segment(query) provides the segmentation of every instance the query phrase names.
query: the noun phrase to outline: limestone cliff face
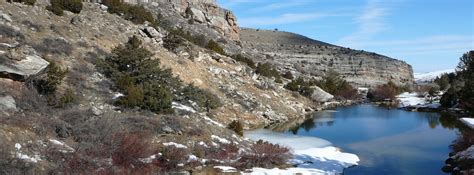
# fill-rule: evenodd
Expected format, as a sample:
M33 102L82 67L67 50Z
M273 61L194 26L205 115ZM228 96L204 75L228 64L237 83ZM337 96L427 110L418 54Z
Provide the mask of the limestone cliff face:
M151 8L156 8L163 13L169 13L175 12L183 17L188 18L199 24L205 25L215 30L226 38L232 41L239 41L239 29L235 15L231 11L222 8L218 6L215 0L124 0L124 2L135 4L152 4Z
M413 74L412 67L405 62L374 53L341 47L318 41L313 40L309 38L295 34L284 32L249 29L241 29L241 38L244 49L247 53L256 57L260 57L261 61L269 61L277 65L282 72L290 71L298 76L302 75L306 77L322 77L328 70L332 69L340 73L349 82L360 87L372 87L386 83L391 80L399 84L413 83Z

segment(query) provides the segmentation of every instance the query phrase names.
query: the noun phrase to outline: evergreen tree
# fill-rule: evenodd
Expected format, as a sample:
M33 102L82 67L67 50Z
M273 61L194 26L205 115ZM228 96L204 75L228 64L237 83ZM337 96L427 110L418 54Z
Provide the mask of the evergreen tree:
M444 74L440 77L437 77L434 82L439 85L441 91L442 90L447 90L449 88L450 78L449 80L449 76L448 74Z
M470 52L464 54L460 59L461 60L458 69L461 70L461 74L464 80L465 80L465 84L462 90L461 91L461 101L466 110L470 112L471 116L474 116L474 51L468 51Z
M103 63L100 64L106 76L112 79L115 83L117 88L126 95L117 100L116 104L129 108L138 107L155 112L165 113L172 112L171 106L173 95L171 90L180 88L180 81L172 75L171 70L167 69L161 69L159 60L152 58L153 54L149 51L141 46L141 42L136 36L132 36L125 45L121 45L113 49L112 55L106 58Z

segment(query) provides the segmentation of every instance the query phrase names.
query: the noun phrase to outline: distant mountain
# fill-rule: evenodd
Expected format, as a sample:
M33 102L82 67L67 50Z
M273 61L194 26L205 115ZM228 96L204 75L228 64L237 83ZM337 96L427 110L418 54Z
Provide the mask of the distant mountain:
M431 82L438 77L444 74L449 73L455 72L455 69L446 69L448 70L443 70L431 72L421 73L414 73L414 77L416 82L419 83L424 83Z

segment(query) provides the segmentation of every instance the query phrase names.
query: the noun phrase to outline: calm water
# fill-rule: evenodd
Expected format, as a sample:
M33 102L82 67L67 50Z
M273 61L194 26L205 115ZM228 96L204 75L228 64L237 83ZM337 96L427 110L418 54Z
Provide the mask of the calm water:
M338 108L336 111L322 112L315 113L312 118L299 125L283 130L289 134L293 134L318 137L329 141L346 152L357 154L361 160L358 167L346 169L345 174L348 175L359 174L364 175L373 174L377 175L404 174L429 175L444 174L441 170L450 151L449 146L457 137L453 122L440 120L440 115L435 113L408 112L402 110L388 109L371 105L359 105L355 106Z

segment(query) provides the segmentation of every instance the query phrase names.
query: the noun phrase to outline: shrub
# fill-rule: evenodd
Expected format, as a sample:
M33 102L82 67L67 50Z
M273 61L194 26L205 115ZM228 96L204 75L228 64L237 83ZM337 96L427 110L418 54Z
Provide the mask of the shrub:
M75 13L80 13L82 9L83 5L81 0L50 0L51 5L46 7L48 8L47 9L59 16L61 16L63 15L63 11L66 10Z
M124 96L119 98L116 102L117 105L123 106L129 108L138 107L142 106L142 104L144 100L144 94L143 89L135 85L128 85L130 86L122 87L126 89L125 90Z
M62 16L64 15L64 8L59 4L58 0L54 0L56 1L51 1L51 5L47 6L46 9L54 13L55 15ZM53 3L53 2L57 2L58 3Z
M217 150L213 148L207 149L206 148L206 152L207 158L217 160L221 162L225 162L225 161L229 162L233 161L232 162L236 160L239 154L239 147L234 144L224 144L218 149Z
M185 41L186 43L185 39L177 35L172 34L168 34L163 40L163 47L171 51L176 52L176 49L183 45L184 45Z
M207 45L206 48L211 50L222 55L226 55L226 54L223 48L221 47L220 46L218 43L212 40L210 40Z
M286 88L286 89L297 92L302 95L306 97L311 97L314 91L314 89L310 87L314 85L312 82L308 82L306 81L301 77L297 78L299 79L295 79L290 82L283 87Z
M435 85L437 86L431 86L428 92L429 97L429 101L432 102L433 102L433 100L438 94L440 90L439 86Z
M222 106L222 104L219 98L214 94L206 90L200 89L191 84L184 88L183 89L181 93L182 93L185 99L184 101L192 101L198 104L199 106L200 107L206 109L209 113L210 109L215 109Z
M37 89L40 94L49 95L53 95L57 88L62 82L63 79L66 75L68 71L67 69L62 69L56 62L52 61L51 60L47 68L46 77L41 79L35 80L35 85Z
M342 81L342 82L339 86L334 95L337 97L339 97L345 99L356 99L360 98L360 96L358 90L356 89L351 85L347 82L346 81Z
M72 12L77 14L81 12L83 5L81 0L63 0L63 6L65 10Z
M286 73L282 75L282 77L290 80L294 79L294 77L292 73L290 72L292 71L287 71Z
M76 100L76 96L73 90L71 89L67 89L64 94L60 97L58 103L58 107L63 107L69 104L74 102Z
M399 88L391 81L386 84L378 86L376 89L370 92L372 98L369 98L373 101L379 101L388 99L393 100L395 99L396 95L398 95L400 92Z
M254 167L273 168L277 166L285 165L292 156L290 149L279 145L273 144L267 142L259 141L251 147L250 151L242 156L239 160L240 168L250 168Z
M144 97L142 107L144 109L156 112L165 113L172 113L173 111L172 106L172 102L173 96L171 90L166 88L162 86L158 83L156 82L152 82L154 83L146 83L143 88L144 92Z
M113 150L112 155L112 163L117 166L124 167L132 167L141 166L145 163L140 160L140 158L148 157L152 154L149 150L151 146L148 138L143 135L145 134L131 133L122 133L116 135L114 139L118 140L117 147Z
M122 15L124 19L129 20L136 24L142 24L146 21L150 22L152 25L156 25L157 23L152 13L147 10L147 9L140 5L133 5L122 2L124 1L118 0L104 0L102 3L108 6L108 12L113 14Z
M304 85L306 86L302 86L299 90L299 93L304 96L309 98L310 97L311 97L314 91L314 89L307 85Z
M446 93L445 92L440 100L440 103L443 107L450 108L456 105L458 102L459 97L458 92L455 88L452 87L448 89Z
M255 63L252 59L246 57L240 54L236 54L238 55L233 55L232 58L237 61L240 62L244 63L250 67L254 69L256 68Z
M292 91L299 91L300 87L305 84L305 82L303 78L302 77L298 77L300 78L293 80L284 86L284 88L285 88Z
M257 68L256 69L256 73L257 73L263 76L268 77L275 77L273 78L278 79L280 78L280 74L279 73L271 64L267 62L268 63L262 63L258 64Z
M283 82L283 80L279 77L280 78L275 79L275 83L278 83L282 84Z
M5 25L0 25L0 35L1 33L2 37L9 38L13 38L17 39L20 42L24 42L25 38L25 36L20 32L9 26Z
M128 6L127 10L124 14L124 18L131 21L136 24L142 24L146 21L151 22L149 23L155 24L155 20L152 13L150 12L142 6L140 5L129 5L131 6L125 5Z
M329 93L335 95L340 87L341 87L346 83L344 79L340 76L341 75L332 69L327 72L321 81L317 82L317 84L320 88Z
M237 120L235 120L229 124L227 128L234 131L234 132L240 136L243 136L243 126L241 122Z
M17 2L24 3L28 5L32 5L33 6L36 2L36 0L7 0L7 2L12 3L13 2Z
M449 88L450 78L449 80L449 76L448 74L444 74L440 77L437 77L434 81L438 86L439 84L440 90L447 90Z
M71 44L65 40L64 39L56 38L53 39L49 38L44 38L40 44L35 44L34 47L38 52L45 54L58 54L68 55L72 54L73 48Z

